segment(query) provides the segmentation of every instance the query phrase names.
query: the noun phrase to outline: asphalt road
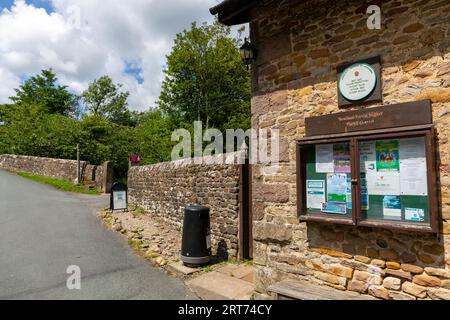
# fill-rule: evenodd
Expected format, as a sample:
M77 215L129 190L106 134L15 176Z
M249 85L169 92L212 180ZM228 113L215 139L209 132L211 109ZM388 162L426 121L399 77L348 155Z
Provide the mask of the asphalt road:
M7 172L0 170L0 299L169 299L195 299L194 295L185 286L181 280L167 276L163 271L152 267L143 259L133 253L124 239L118 235L104 228L101 222L96 216L96 210L108 206L109 198L105 196L89 196L65 193L48 186L33 182ZM81 290L69 290L66 285L68 277L67 268L72 265L79 266L81 271Z

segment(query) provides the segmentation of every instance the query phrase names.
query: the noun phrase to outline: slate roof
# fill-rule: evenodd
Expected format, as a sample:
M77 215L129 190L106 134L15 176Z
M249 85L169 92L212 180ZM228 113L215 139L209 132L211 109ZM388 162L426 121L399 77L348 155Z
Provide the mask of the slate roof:
M210 9L211 14L218 15L219 21L224 24L230 26L250 22L250 12L251 8L255 6L260 0L225 0L213 8Z

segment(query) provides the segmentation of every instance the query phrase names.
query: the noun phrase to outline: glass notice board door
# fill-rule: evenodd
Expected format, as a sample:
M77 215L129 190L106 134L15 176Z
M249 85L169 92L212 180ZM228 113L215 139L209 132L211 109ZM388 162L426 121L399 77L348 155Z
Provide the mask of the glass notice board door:
M360 173L360 187L361 211L363 220L394 221L412 223L430 224L428 185L428 166L426 152L426 140L424 136L395 139L379 139L359 141Z
M352 176L351 145L349 141L340 141L338 142L313 145L309 146L307 152L304 153L306 158L306 179L305 183L306 193L306 206L309 214L336 219L347 219L351 221L353 216L352 188L351 184Z

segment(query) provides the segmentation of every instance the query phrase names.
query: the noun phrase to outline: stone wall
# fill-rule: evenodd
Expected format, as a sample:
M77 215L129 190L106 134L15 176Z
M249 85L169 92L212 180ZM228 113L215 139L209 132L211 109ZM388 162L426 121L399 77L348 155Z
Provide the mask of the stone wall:
M164 222L181 229L183 221L184 210L185 206L197 204L211 208L211 228L213 252L224 258L237 258L238 253L239 205L239 184L240 174L239 165L196 165L188 161L178 161L146 166L130 168L128 175L129 201L133 204L144 208L147 214L158 217Z
M58 159L37 157L13 155L0 155L0 168L17 172L25 172L37 175L50 177L74 182L77 178L77 160L72 160ZM85 183L93 183L101 189L104 177L104 166L99 166L91 165L86 161L81 161L82 176Z
M101 189L103 188L104 174L104 166L100 166L92 165L87 164L83 170L83 181L89 183L91 182L95 184L95 186Z
M275 128L280 130L282 167L278 173L270 174L261 164L253 167L253 192L255 256L255 280L257 292L266 294L268 285L286 278L296 278L344 290L349 290L371 295L384 299L450 299L450 126L450 4L449 0L399 0L382 2L382 30L369 30L366 25L368 17L366 13L367 5L365 1L265 1L251 11L251 38L259 53L253 71L252 128ZM317 223L301 223L297 217L295 150L296 141L305 135L305 118L369 107L376 104L338 109L336 65L375 55L382 55L383 105L426 99L433 100L433 118L437 133L441 217L439 235L388 231L384 229L351 227Z
M0 168L13 171L21 172L25 172L37 175L46 176L58 179L67 180L72 182L77 179L77 164L76 160L69 160L46 158L26 156L10 155L0 155ZM83 161L81 164L82 167L87 166L87 162Z

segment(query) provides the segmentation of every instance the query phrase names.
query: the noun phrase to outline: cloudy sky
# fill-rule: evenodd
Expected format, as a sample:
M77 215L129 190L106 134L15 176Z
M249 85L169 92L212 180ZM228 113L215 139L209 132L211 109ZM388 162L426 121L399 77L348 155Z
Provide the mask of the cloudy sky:
M6 103L16 87L28 77L50 67L56 72L62 84L68 85L77 93L81 93L93 79L108 73L116 82L123 83L125 88L130 91L130 109L143 110L153 106L159 94L165 57L170 51L175 34L190 26L191 21L212 21L213 17L209 13L208 9L220 0L21 0L0 0L0 103Z

